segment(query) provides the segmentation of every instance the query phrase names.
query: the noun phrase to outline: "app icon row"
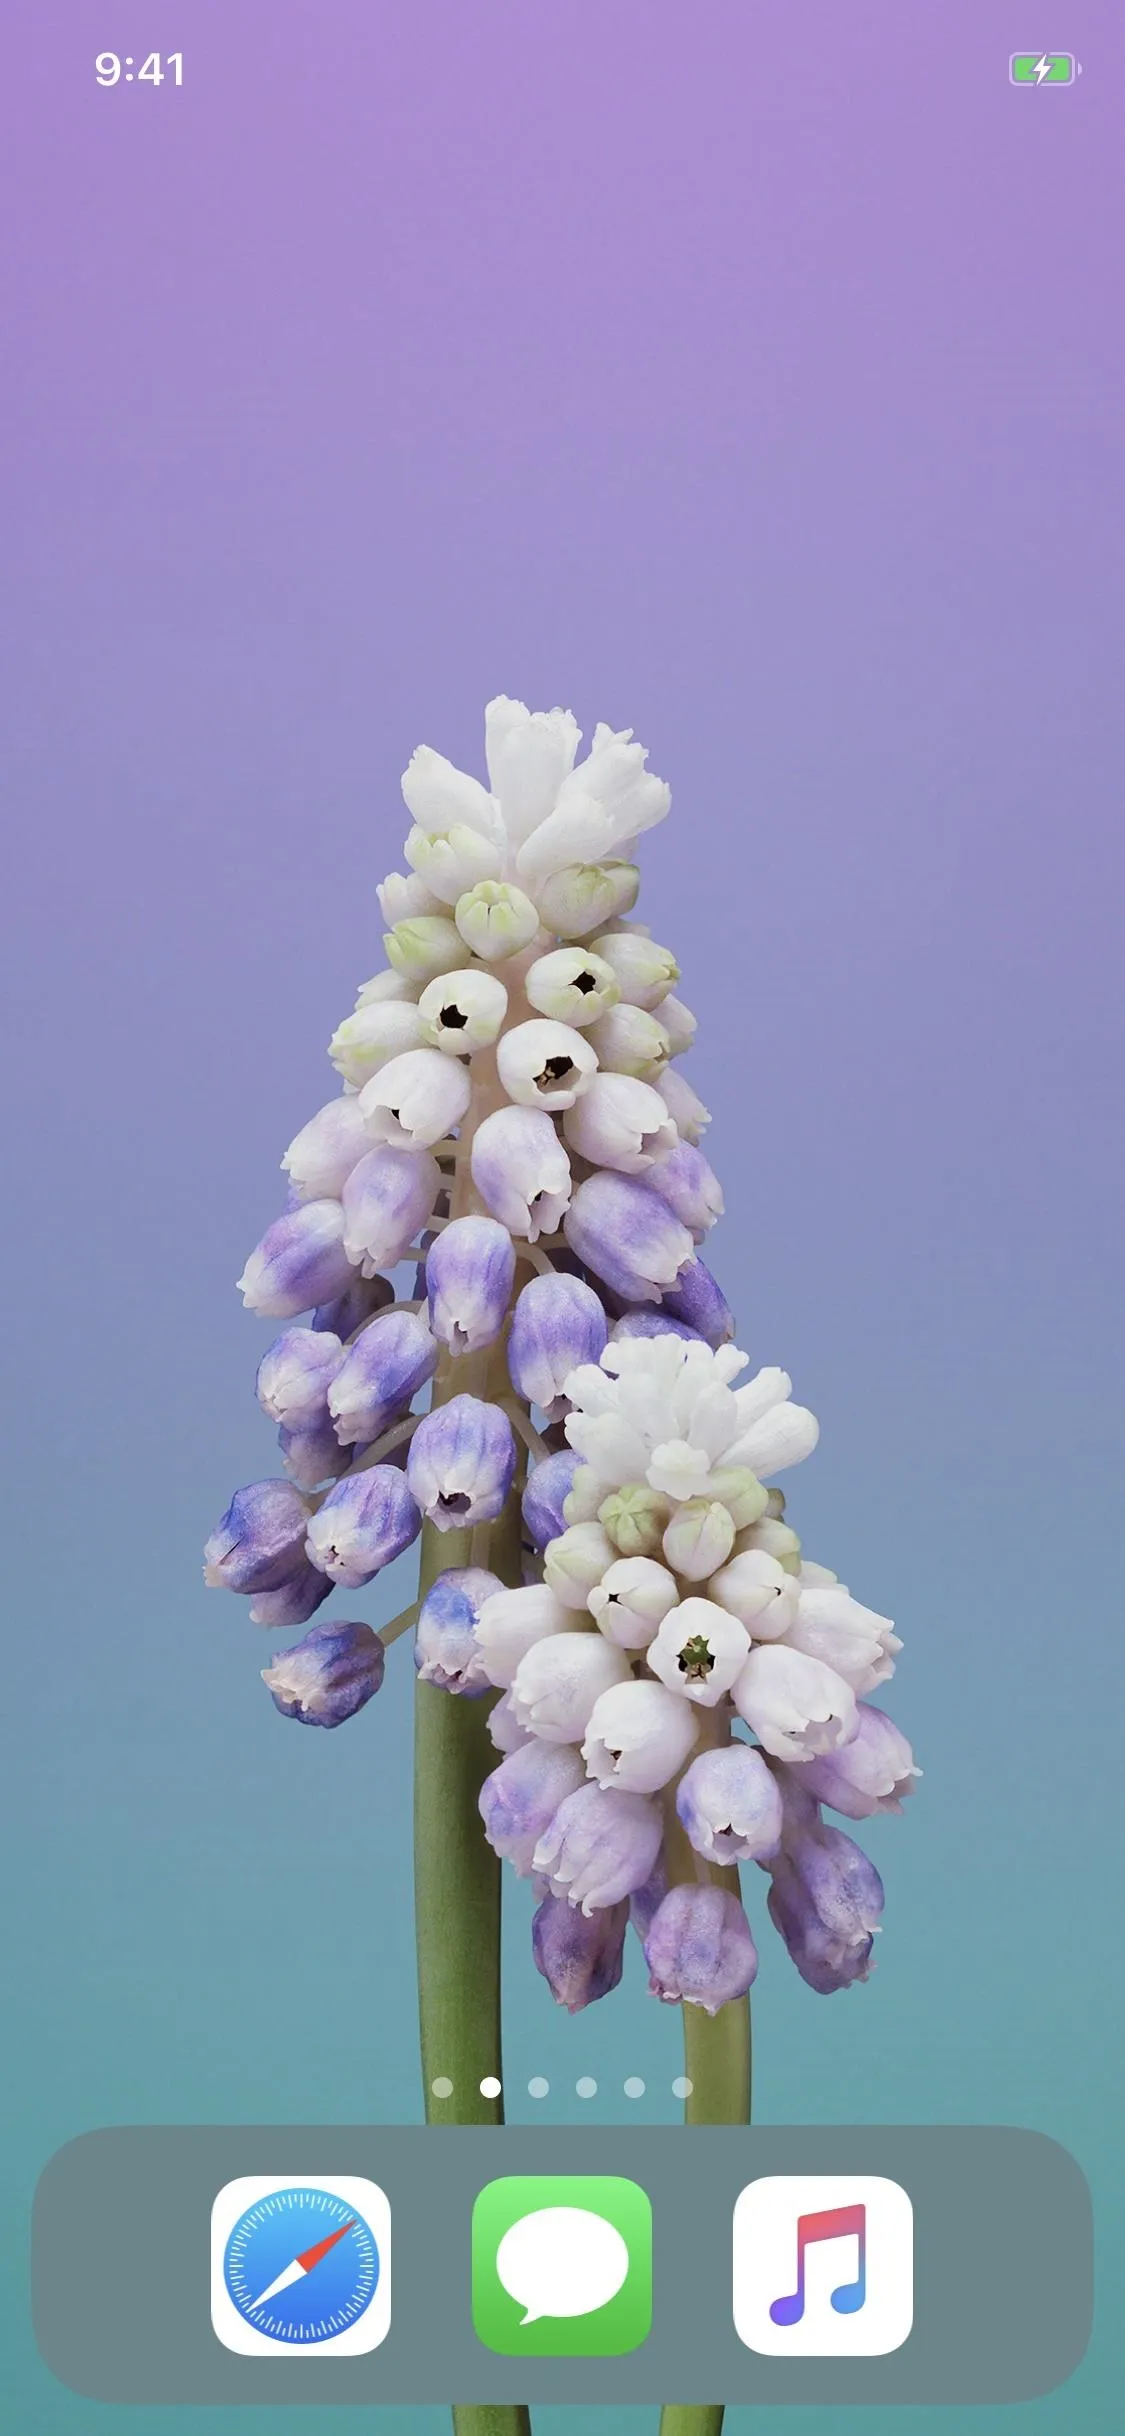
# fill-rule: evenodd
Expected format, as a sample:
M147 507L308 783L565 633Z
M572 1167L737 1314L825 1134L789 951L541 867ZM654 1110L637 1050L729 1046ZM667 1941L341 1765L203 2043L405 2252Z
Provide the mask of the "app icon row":
M598 2358L633 2352L645 2342L653 2324L653 2211L643 2187L622 2176L518 2175L491 2180L474 2199L471 2224L471 2304L475 2336L492 2352L514 2358ZM911 2331L913 2315L913 2213L909 2196L896 2182L872 2175L759 2177L739 2192L731 2230L733 2325L751 2351L777 2357L871 2357L899 2350ZM215 2198L211 2222L211 2316L214 2333L227 2350L244 2355L357 2355L374 2351L391 2331L391 2206L380 2185L361 2177L253 2177L228 2182Z

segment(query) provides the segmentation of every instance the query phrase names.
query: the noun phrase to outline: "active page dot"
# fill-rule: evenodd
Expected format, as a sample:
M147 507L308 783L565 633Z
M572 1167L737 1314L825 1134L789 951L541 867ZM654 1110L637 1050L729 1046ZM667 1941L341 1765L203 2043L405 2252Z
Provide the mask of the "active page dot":
M481 2095L487 2099L495 2099L500 2096L502 2084L500 2080L493 2075L483 2077L479 2085Z

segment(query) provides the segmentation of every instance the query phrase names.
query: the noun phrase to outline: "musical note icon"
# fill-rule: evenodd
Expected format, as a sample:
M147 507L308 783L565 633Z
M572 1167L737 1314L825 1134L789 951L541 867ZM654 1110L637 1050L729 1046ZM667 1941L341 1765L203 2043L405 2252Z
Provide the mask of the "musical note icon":
M860 2204L818 2211L797 2219L797 2287L794 2293L778 2298L771 2303L769 2314L775 2325L786 2326L796 2324L803 2317L805 2305L805 2250L817 2242L854 2235L858 2243L858 2274L853 2282L839 2285L831 2294L831 2306L840 2314L853 2314L864 2307L866 2295L866 2206Z

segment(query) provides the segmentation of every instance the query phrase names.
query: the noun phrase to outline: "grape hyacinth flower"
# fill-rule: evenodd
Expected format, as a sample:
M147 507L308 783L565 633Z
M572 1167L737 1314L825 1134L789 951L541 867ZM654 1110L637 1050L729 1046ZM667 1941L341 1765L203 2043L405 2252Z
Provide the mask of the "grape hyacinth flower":
M669 812L669 790L630 731L598 725L585 755L573 716L499 697L485 710L485 780L420 746L404 773L405 863L378 885L387 966L344 997L329 1053L330 1095L296 1130L283 1159L291 1200L247 1260L240 1284L248 1309L285 1323L258 1367L258 1393L290 1474L239 1490L206 1547L205 1580L245 1596L254 1622L304 1633L263 1672L276 1708L302 1722L336 1726L367 1704L382 1678L383 1652L415 1625L415 1890L426 2112L435 2120L499 2120L499 1860L535 1882L532 1959L558 2004L577 2013L622 1979L627 1917L638 1931L654 1997L681 2006L693 2120L749 2119L748 2000L763 1909L809 1988L827 1995L867 1978L884 1901L875 1867L822 1810L856 1822L898 1811L919 1775L909 1745L880 1707L902 1648L894 1623L806 1555L777 1480L813 1455L819 1426L775 1360L768 1286L778 1210L760 1193L741 1213L761 1357L752 1367L710 1257L724 1192L701 1142L711 1115L677 1061L701 1056L675 956L635 920L638 840ZM310 1620L335 1587L370 1584L420 1537L422 1599L382 1626ZM675 886L719 887L703 820L689 830ZM738 1871L754 1862L769 1877L767 1904L743 1903ZM753 958L739 939L738 1000L753 1003ZM494 2436L527 2436L502 2405Z

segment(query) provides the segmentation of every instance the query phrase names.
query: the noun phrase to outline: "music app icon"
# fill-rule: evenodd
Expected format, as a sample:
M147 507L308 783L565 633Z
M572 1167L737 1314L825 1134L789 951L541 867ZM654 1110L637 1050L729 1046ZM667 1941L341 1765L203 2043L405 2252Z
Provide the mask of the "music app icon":
M913 2216L910 2198L898 2184L876 2176L762 2177L739 2194L734 2213L734 2323L741 2342L760 2355L808 2357L876 2356L897 2350L910 2334L913 2316Z

